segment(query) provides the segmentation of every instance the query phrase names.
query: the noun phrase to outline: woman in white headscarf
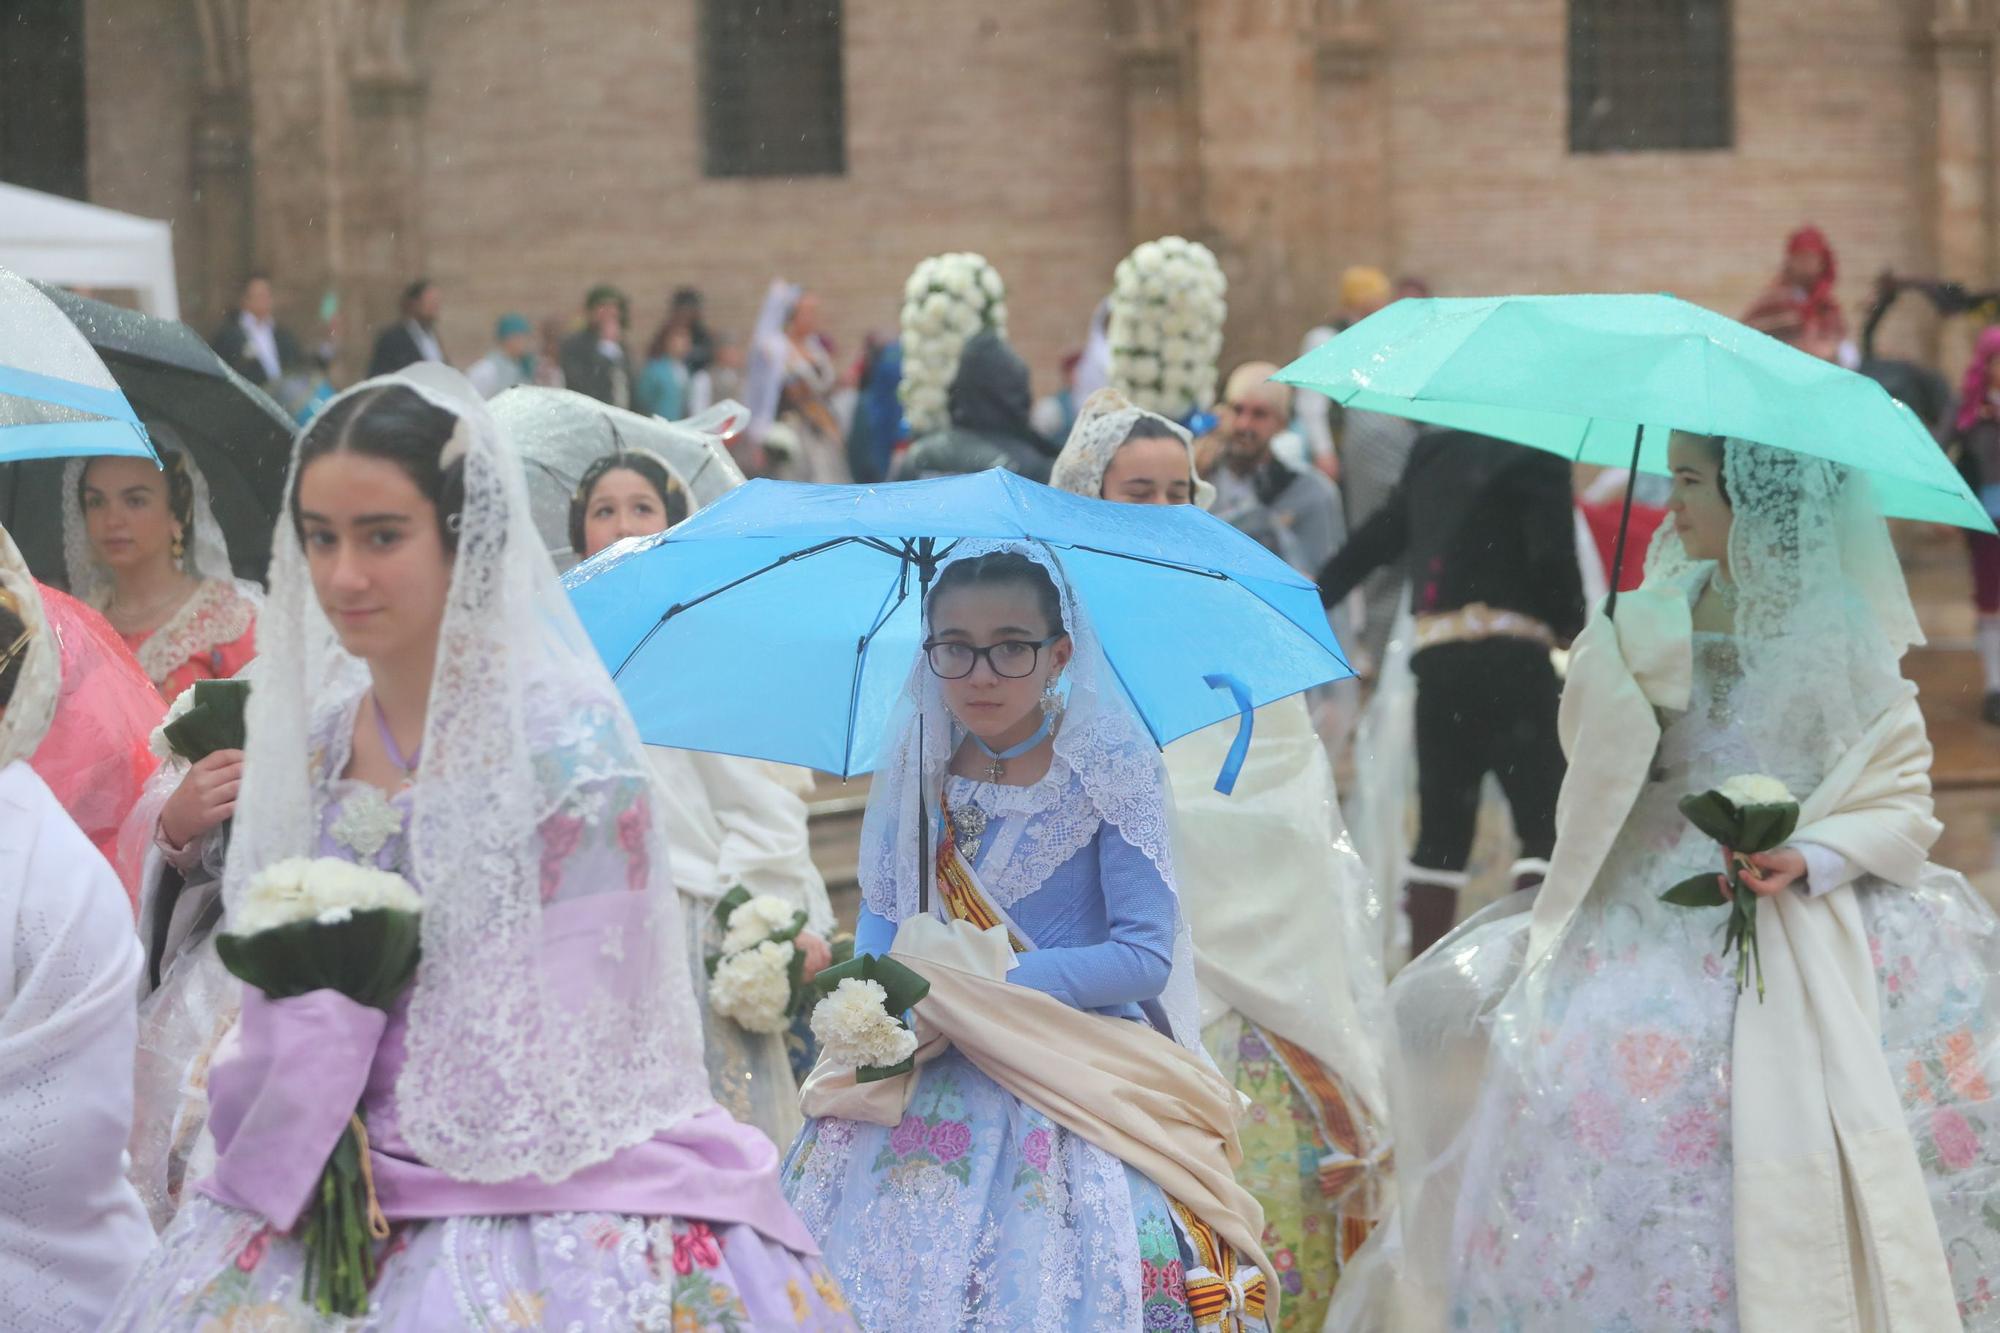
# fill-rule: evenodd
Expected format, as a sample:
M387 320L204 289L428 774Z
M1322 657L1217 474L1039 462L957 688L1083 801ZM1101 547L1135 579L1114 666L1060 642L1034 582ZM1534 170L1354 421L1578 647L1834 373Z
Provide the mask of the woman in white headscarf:
M914 1073L863 1083L823 1060L805 1087L809 1124L788 1158L785 1184L867 1327L933 1333L979 1326L1016 1330L1263 1329L1276 1294L1258 1207L1229 1174L1235 1154L1235 1098L1201 1050L1191 944L1178 905L1165 780L1157 750L1118 683L1055 555L1037 545L963 542L941 566L924 612L926 637L887 733L864 820L859 872L864 897L856 952L893 955L925 972L932 990L913 1010L921 1039ZM934 867L918 847L935 814Z
M422 894L422 960L410 989L386 1014L326 990L284 1001L245 986L239 1023L208 1071L215 1162L109 1318L109 1329L347 1328L351 1321L317 1315L301 1285L307 1255L294 1226L358 1100L368 1128L364 1181L387 1227L365 1323L394 1331L500 1327L853 1328L812 1241L779 1193L773 1145L714 1106L703 1071L681 920L650 771L625 709L576 621L533 524L514 448L461 375L428 364L362 383L328 404L300 438L274 557L258 678L249 706L246 782L234 819L224 877L225 912L235 914L259 871L284 858L319 855L402 875Z
M1341 1270L1370 1231L1388 1160L1376 1039L1383 989L1379 899L1343 828L1332 769L1301 695L1259 709L1246 764L1229 796L1214 786L1239 724L1226 722L1168 746L1166 760L1175 798L1177 879L1193 937L1205 1046L1253 1110L1240 1128L1245 1159L1236 1176L1264 1207L1266 1237L1284 1294L1279 1327L1317 1333ZM1125 503L1207 505L1213 489L1195 473L1192 441L1184 428L1105 389L1087 401L1054 468L1051 484L1074 493Z
M1923 719L1897 661L1920 636L1889 534L1861 476L1824 461L1739 441L1676 434L1670 444L1674 498L1648 558L1646 584L1590 623L1571 654L1560 725L1570 760L1550 873L1532 904L1510 899L1465 922L1391 984L1390 1104L1398 1127L1399 1212L1371 1246L1370 1281L1344 1286L1333 1311L1338 1328L1735 1329L1943 1330L2000 1328L2000 1122L1992 1100L2000 1079L2000 921L1959 875L1927 863L1935 839ZM1679 799L1751 774L1778 780L1801 802L1800 824L1787 847L1748 858L1762 980L1739 992L1736 956L1722 956L1724 909L1675 907L1661 896L1683 881L1720 872L1724 853L1678 811Z
M726 923L715 918L715 903L734 889L777 899L806 914L807 925L798 942L807 955L808 977L831 959L825 940L835 921L824 880L811 856L801 770L736 756L648 746L645 751L659 780L676 889L682 897L712 1090L718 1102L738 1120L762 1130L778 1144L789 1144L802 1124L785 1033L754 1033L712 1011L700 963L720 949ZM664 460L641 449L606 455L584 472L571 503L570 546L587 560L618 540L661 533L693 510L691 494Z
M818 295L798 285L775 279L767 292L750 343L745 392L751 412L749 439L766 452L768 474L824 483L850 482L841 428L830 401L839 387L839 375L820 333Z
M0 1327L93 1331L152 1243L144 1211L119 1166L130 1123L134 1020L130 991L139 966L126 899L115 875L26 762L51 724L59 691L59 657L34 583L10 538L0 532L0 911L9 945L0 955L0 1157Z
M105 457L72 459L65 470L64 545L69 592L105 615L169 704L195 680L230 677L255 655L255 623L260 597L255 588L234 579L225 539L211 512L206 481L167 428L158 429L160 466L144 459Z

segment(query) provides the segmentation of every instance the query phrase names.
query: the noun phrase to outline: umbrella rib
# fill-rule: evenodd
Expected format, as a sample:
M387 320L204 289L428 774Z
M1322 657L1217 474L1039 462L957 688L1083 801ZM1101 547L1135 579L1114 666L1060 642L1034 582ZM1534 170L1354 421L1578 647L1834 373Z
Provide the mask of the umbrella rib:
M852 750L859 700L867 653L872 641L895 613L907 600L908 564L904 562L895 581L893 596L870 628L857 642L847 717L846 734L843 747L842 780L851 777Z
M1124 552L1114 551L1087 545L1075 544L1070 549L1156 566L1209 578L1223 582L1231 581L1228 575L1215 570L1181 562Z
M672 604L623 659L612 677L617 680L636 657L670 619L744 583L796 561L857 541L851 537L840 537L817 545L788 553L769 564L725 583L687 602Z

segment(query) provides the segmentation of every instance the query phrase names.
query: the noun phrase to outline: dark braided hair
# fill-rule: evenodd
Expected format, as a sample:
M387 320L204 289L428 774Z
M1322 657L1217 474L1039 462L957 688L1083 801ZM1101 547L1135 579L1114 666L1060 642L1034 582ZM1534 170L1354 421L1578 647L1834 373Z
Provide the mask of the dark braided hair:
M998 551L957 561L946 566L933 586L926 609L927 620L934 611L938 598L946 592L965 588L1007 586L1023 588L1032 591L1051 633L1060 634L1069 632L1063 618L1060 594L1047 569L1026 555L1011 551Z
M0 709L10 705L23 668L31 636L14 594L7 589L0 589Z
M462 455L448 467L440 467L441 454L457 426L458 417L403 385L389 385L348 395L314 418L300 445L291 498L294 529L303 544L303 533L298 515L299 485L309 463L323 455L345 451L383 459L399 466L436 509L444 549L455 554L458 543L457 522L465 500L465 459Z

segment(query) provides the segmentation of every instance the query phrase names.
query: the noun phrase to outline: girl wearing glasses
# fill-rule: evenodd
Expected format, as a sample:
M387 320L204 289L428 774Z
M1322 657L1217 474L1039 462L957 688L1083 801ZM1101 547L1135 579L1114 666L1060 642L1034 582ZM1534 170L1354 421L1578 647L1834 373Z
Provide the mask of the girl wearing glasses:
M963 543L939 572L926 609L926 638L891 728L863 824L858 953L907 955L926 926L991 943L1004 927L1005 966L973 983L931 971L933 991L913 1010L925 1043L914 1074L863 1084L823 1063L806 1087L807 1126L785 1166L785 1185L865 1327L901 1329L1265 1329L1266 1282L1256 1205L1234 1185L1224 1153L1233 1147L1234 1098L1201 1051L1189 936L1177 900L1161 759L1111 672L1053 557L1037 547ZM953 1028L934 1006L969 985L991 1031Z

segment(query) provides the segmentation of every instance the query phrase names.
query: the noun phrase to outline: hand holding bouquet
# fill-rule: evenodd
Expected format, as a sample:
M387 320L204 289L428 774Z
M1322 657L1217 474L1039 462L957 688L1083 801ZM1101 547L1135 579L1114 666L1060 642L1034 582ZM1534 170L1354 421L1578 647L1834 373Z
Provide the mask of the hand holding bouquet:
M1763 875L1751 859L1783 846L1795 832L1800 814L1798 802L1779 780L1757 774L1734 777L1719 788L1684 797L1678 805L1685 818L1727 850L1730 868L1722 877L1705 873L1690 877L1660 896L1662 901L1678 906L1694 908L1728 905L1731 914L1725 928L1724 955L1733 947L1737 952L1736 980L1739 995L1745 988L1754 965L1759 999L1765 994L1756 934L1756 897L1760 884L1745 884L1746 870L1754 881Z
M714 916L725 925L720 951L706 958L711 1009L749 1031L766 1034L783 1032L805 1003L809 955L819 955L818 962L839 962L852 955L851 938L831 948L805 930L807 913L772 895L754 896L740 886L719 899Z
M363 1005L388 1010L411 979L418 961L421 899L403 877L330 858L292 858L267 867L255 877L217 942L218 956L231 973L277 1001L329 988ZM376 1266L370 1240L386 1240L389 1229L374 1201L365 1129L358 1108L331 1154L303 1218L301 1238L306 1256L304 1291L322 1312L353 1316L365 1313Z

